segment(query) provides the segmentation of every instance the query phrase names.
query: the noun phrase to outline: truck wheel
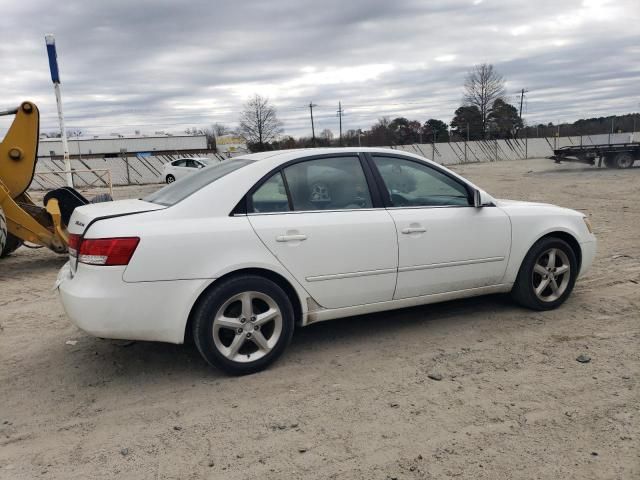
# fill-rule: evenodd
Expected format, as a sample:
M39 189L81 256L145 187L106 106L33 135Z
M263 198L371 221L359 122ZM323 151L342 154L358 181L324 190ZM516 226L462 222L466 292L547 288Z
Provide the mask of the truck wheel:
M615 156L613 163L613 167L620 169L624 169L632 167L634 163L634 158L628 153L620 153Z
M22 240L8 232L6 243L4 248L0 256L3 258L9 255L19 248L23 244Z
M8 229L5 216L2 209L0 207L0 258L3 258L14 252L16 250L23 244L22 240L12 234L8 232Z
M606 167L607 168L615 168L614 159L614 157L608 156L604 158L604 164Z

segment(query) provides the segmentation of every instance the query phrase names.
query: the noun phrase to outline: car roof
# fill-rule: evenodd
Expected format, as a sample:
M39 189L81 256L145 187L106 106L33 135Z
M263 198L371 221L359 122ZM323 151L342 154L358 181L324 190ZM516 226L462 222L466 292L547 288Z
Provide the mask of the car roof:
M241 160L239 159L255 161L254 167L265 174L270 170L290 161L297 160L322 155L334 155L360 153L381 154L393 155L412 158L438 169L445 170L451 175L459 179L474 188L478 187L465 178L432 160L420 155L402 150L389 148L375 147L351 147L329 148L314 148L285 150L262 152L234 157L226 161ZM253 170L252 166L247 166L245 172L249 170Z
M282 162L294 159L330 154L355 153L365 152L374 153L400 154L415 157L425 161L425 158L412 153L388 148L372 147L348 147L330 148L325 147L323 148L310 148L268 151L238 156L231 159L263 160L268 159Z

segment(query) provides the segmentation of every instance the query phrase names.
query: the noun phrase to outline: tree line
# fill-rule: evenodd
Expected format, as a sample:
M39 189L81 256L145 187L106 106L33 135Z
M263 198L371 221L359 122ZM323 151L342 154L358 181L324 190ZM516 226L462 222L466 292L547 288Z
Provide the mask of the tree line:
M347 129L337 138L330 129L325 129L316 136L307 136L296 138L283 134L283 124L278 118L276 108L268 99L257 94L247 101L240 114L238 130L230 130L218 123L209 129L187 129L186 134L206 134L210 144L214 148L216 134L233 133L245 139L251 151L329 146L390 146L407 144L489 139L528 138L548 136L590 135L622 131L633 131L640 126L640 114L581 119L573 123L524 125L520 111L507 98L504 78L491 64L474 65L465 78L462 103L455 111L452 119L448 124L439 119L431 118L424 121L402 117L393 118L383 117L367 129Z

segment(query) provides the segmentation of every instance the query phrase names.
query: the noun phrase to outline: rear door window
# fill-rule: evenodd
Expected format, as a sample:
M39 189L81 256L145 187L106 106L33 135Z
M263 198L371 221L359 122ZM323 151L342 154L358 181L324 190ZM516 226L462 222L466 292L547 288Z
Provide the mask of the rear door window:
M343 156L304 161L285 168L284 173L289 190L293 210L298 211L333 210L372 208L372 201L367 182L358 156Z

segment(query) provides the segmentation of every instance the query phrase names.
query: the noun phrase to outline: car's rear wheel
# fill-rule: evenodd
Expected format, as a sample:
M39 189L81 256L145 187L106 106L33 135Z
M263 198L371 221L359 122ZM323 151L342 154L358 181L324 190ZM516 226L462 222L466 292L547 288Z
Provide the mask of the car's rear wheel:
M564 240L554 237L546 237L537 242L530 250L525 257L512 290L512 296L517 302L526 307L536 310L548 310L556 308L564 302L573 289L578 272L578 266L575 252Z
M173 183L175 181L175 177L172 175L170 174L166 176L166 183L169 184Z
M207 362L230 374L239 375L253 373L264 369L281 355L291 340L294 328L294 315L291 303L285 292L275 283L265 278L253 275L241 275L224 281L212 289L200 303L194 314L193 329L193 336L198 349Z

